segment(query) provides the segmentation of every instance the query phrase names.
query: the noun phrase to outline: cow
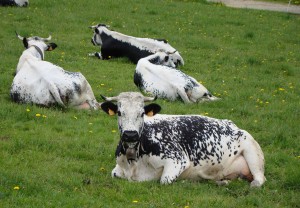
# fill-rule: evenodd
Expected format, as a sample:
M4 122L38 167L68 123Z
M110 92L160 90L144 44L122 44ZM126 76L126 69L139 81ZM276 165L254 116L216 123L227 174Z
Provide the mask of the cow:
M150 97L144 97L140 92L123 92L115 97L108 97L102 96L106 101L101 104L102 110L110 115L118 114L118 125L120 133L120 140L115 153L116 157L116 165L112 172L112 177L122 178L131 181L143 181L160 180L160 184L170 184L178 179L186 179L195 180L208 179L216 181L220 185L228 184L229 181L236 178L242 178L251 181L251 187L261 187L265 181L264 170L264 155L259 145L248 132L239 128L231 120L222 120L199 115L169 115L157 114L161 109L160 105L153 103L145 105L145 102L155 100Z
M92 109L96 110L100 106L96 100L94 94L90 85L84 76L78 72L72 72L66 71L62 68L44 60L44 52L53 50L58 46L54 43L46 43L51 40L51 35L47 38L43 38L35 36L31 37L23 37L16 33L18 38L22 40L26 49L23 52L19 60L16 70L16 74L13 80L10 92L11 98L14 102L21 103L27 103L45 106L47 107L57 105L64 107L68 106L80 109Z
M171 46L166 40L162 39L141 38L125 35L121 33L109 30L107 25L103 24L99 24L94 26L90 26L90 28L94 29L94 34L91 41L94 45L101 47L101 52L91 53L90 56L95 56L103 60L109 59L115 57L127 57L131 61L136 64L140 59L156 52L162 50L166 52L172 52L176 51L171 57L175 65L183 65L184 63L183 59L180 55L178 51Z
M139 60L136 67L134 75L134 82L137 87L143 92L148 93L159 98L167 99L173 101L179 98L186 103L193 103L203 101L213 101L219 99L211 94L203 85L197 82L197 80L190 76L185 74L180 70L175 68L171 60L170 62L170 54L163 52L158 52L148 56Z
M0 6L14 6L27 7L29 4L29 0L0 0Z

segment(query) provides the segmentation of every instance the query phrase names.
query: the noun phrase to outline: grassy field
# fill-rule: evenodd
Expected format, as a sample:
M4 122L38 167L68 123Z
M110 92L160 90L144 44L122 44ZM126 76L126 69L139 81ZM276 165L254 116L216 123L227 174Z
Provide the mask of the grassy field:
M210 4L200 1L174 1L142 0L132 1L88 0L84 1L64 0L31 0L29 8L0 8L0 72L0 207L143 207L152 208L177 207L186 208L191 207L300 207L300 75L300 16L266 11L234 9L215 4ZM88 26L104 22L110 25L112 29L123 33L142 37L165 38L180 52L185 61L185 66L180 68L203 83L209 90L223 99L217 102L186 105L179 101L173 102L159 100L155 101L162 106L162 113L171 114L200 114L218 118L231 119L240 127L250 132L260 144L265 154L267 183L260 189L250 189L247 181L235 181L225 187L219 187L212 181L195 182L187 181L178 181L171 185L163 186L156 182L135 183L111 178L110 173L115 165L114 152L119 139L116 117L110 117L101 111L83 111L55 108L48 109L30 105L20 105L11 102L9 92L18 59L24 49L22 42L15 37L15 30L24 36L29 35L47 36L51 34L58 48L52 52L46 52L45 59L71 71L81 71L90 83L98 100L101 101L100 95L113 96L123 91L138 91L133 82L134 64L123 58L105 61L86 56L89 52L100 51L89 42L92 34Z

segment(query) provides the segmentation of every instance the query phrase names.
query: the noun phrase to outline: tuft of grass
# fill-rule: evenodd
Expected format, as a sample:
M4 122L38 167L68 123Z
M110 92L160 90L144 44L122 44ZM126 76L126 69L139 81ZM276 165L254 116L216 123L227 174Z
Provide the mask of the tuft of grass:
M120 0L112 1L36 0L30 2L29 8L1 7L0 38L0 103L0 207L172 207L299 207L299 160L300 153L299 132L300 58L299 48L300 16L267 11L233 9L197 0L186 1L130 0L125 3ZM265 154L267 183L260 189L250 189L248 182L235 180L226 187L218 187L213 181L178 181L168 186L162 186L156 181L139 183L111 178L110 174L115 165L114 153L119 139L116 117L110 117L100 111L79 111L72 109L44 108L33 105L20 105L11 102L9 92L18 59L24 49L22 42L15 37L15 30L23 36L30 35L47 36L51 34L58 48L52 52L46 52L45 59L70 71L79 71L83 73L91 85L97 99L101 102L100 94L113 97L123 91L138 91L133 82L134 65L124 58L101 61L86 54L100 50L90 43L92 32L87 26L105 22L115 30L126 34L140 37L165 38L180 52L186 62L181 70L194 77L222 100L211 103L200 103L187 105L179 101L156 100L162 107L162 113L171 114L197 114L233 120L238 126L250 132L261 146Z

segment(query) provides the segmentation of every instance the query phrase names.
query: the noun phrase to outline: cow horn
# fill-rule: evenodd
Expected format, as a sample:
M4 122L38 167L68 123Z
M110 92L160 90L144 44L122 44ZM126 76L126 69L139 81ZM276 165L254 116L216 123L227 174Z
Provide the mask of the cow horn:
M97 27L98 26L89 26L90 29L93 29Z
M21 40L23 40L25 38L21 36L15 31L17 37Z
M168 55L173 54L177 52L177 50L176 50L172 52L167 52Z
M144 95L144 102L148 102L153 101L157 99L157 96L153 97L145 97Z
M102 95L100 95L102 99L104 99L106 101L118 101L118 97L106 97Z
M40 38L44 41L50 41L52 37L50 34L48 38Z

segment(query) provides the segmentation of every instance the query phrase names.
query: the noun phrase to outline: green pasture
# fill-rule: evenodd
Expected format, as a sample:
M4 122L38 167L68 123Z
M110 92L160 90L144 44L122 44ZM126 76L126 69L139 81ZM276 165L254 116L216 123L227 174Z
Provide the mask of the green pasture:
M119 0L88 0L84 1L66 0L31 0L29 8L0 7L0 14L0 171L0 207L30 208L35 207L136 207L155 208L244 207L265 207L269 208L300 207L300 43L300 16L276 12L228 8L218 4L207 3L203 1ZM240 127L250 132L262 147L265 155L267 181L261 189L251 189L247 181L234 181L225 187L219 187L212 181L178 181L171 185L160 185L158 181L140 183L111 178L110 174L115 165L114 152L119 139L116 117L111 117L101 111L80 111L72 109L49 108L11 103L9 92L18 60L24 48L22 42L15 37L15 30L23 36L39 35L46 38L50 33L58 48L51 52L46 52L45 59L70 71L81 71L90 83L98 101L102 101L100 95L114 96L124 91L138 91L133 82L134 65L124 58L102 61L86 55L100 50L89 42L93 33L88 26L106 22L114 30L127 34L141 37L164 38L181 53L185 61L182 71L194 77L222 100L210 103L186 104L179 101L173 102L162 100L154 101L162 106L162 114L199 114L232 120Z

